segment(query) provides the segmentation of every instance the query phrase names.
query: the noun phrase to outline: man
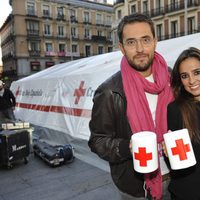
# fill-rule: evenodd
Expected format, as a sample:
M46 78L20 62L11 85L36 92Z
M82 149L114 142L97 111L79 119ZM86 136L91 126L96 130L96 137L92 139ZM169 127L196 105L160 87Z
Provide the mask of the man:
M162 155L162 148L161 144L163 140L163 134L167 132L166 109L167 105L172 99L172 94L170 88L170 77L168 72L166 63L162 57L155 51L157 42L153 23L150 18L144 15L136 13L132 15L124 17L118 25L119 47L124 56L121 61L121 70L115 74L101 85L96 91L93 99L94 103L92 111L92 117L89 125L91 134L88 144L92 151L99 155L103 159L108 161L110 166L112 179L119 190L122 199L146 199L146 198L159 200L160 199L168 199L169 193L164 194L167 190L168 169ZM133 162L131 152L129 146L132 133L146 131L154 131L157 135L160 163L158 170L148 174L140 174L133 170ZM165 190L162 193L162 184Z
M14 96L11 90L7 88L4 87L4 85L3 81L0 80L0 116L2 119L3 120L8 119L15 120L15 117L13 111L15 107L16 101Z

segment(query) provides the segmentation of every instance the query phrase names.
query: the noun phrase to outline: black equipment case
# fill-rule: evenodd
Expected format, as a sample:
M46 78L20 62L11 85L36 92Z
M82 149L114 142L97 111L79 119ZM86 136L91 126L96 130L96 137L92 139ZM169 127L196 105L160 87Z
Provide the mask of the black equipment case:
M28 158L30 151L30 136L29 132L25 129L20 129L18 130L2 130L0 133L0 165L5 165L9 168L12 168L13 163L16 161L20 160L24 160L25 165L27 162L28 164Z
M44 141L36 140L35 142L34 140L33 148L34 154L42 159L49 165L52 167L58 166L62 164L69 163L71 163L74 159L74 151L73 147L69 144L63 145L51 145Z

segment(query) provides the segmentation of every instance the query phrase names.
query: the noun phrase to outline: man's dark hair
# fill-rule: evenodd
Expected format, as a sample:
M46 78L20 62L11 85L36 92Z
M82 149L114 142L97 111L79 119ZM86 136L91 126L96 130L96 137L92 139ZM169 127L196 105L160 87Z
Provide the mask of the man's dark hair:
M123 43L123 32L124 26L128 24L132 24L138 22L143 22L149 24L152 33L154 38L155 38L155 31L153 22L149 16L139 13L133 13L135 14L128 15L124 17L121 21L118 26L118 34L119 42L122 43Z

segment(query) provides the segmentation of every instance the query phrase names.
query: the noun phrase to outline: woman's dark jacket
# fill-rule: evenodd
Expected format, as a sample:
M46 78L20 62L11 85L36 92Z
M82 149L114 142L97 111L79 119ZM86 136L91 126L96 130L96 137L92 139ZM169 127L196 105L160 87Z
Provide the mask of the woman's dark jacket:
M9 89L5 88L4 91L3 96L0 96L0 110L5 110L9 108L15 107L16 103L16 102L15 98L13 94Z
M92 117L89 125L91 134L88 144L92 152L96 153L101 158L109 162L111 171L111 175L113 180L115 184L121 191L129 194L136 197L143 197L144 195L143 184L144 180L142 175L134 171L132 158L129 147L129 143L132 135L129 123L127 118L126 111L126 106L127 104L125 94L124 94L122 81L121 72L118 72L109 79L99 86L96 91L93 99L94 103L92 111Z
M186 169L180 170L173 170L172 173L172 177L171 181L169 185L169 189L175 196L177 200L200 200L200 144L193 141L192 140L192 144L195 155L197 162L198 163L194 166ZM173 131L178 130L183 128L183 125L182 118L178 103L175 101L168 105L168 111L167 115L168 121L168 129ZM198 115L199 125L200 123L200 103L197 104ZM199 135L200 133L200 128L199 130Z

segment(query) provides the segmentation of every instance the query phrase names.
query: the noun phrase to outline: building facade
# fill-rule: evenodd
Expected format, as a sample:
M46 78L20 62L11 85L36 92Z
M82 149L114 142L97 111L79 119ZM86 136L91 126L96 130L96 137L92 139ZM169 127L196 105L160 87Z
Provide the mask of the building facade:
M110 52L113 50L112 45L112 31L111 27L114 15L113 9L112 5L104 4L81 0L28 0L10 0L10 4L12 7L12 13L10 14L0 30L1 38L2 58L5 76L21 78L49 67L56 64L94 55Z
M156 33L158 40L159 41L195 33L200 32L200 0L115 0L114 4L115 20L112 25L113 31L113 41L114 49L118 49L117 25L122 17L129 14L137 12L143 13L149 15L152 19L154 21Z

